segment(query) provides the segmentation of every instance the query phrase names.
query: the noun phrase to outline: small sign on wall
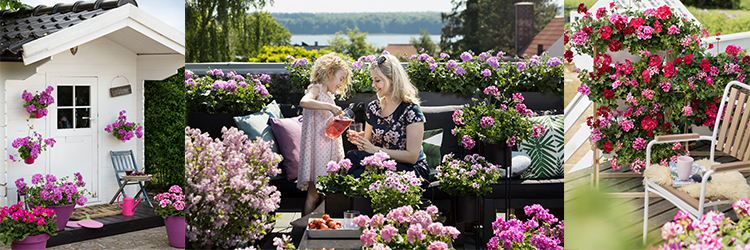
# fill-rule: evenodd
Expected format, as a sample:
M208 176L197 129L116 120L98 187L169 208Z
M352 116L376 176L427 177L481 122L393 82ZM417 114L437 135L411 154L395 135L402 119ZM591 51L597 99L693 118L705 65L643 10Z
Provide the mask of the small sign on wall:
M132 94L132 89L130 84L122 86L110 88L110 93L111 97L123 96L124 95Z

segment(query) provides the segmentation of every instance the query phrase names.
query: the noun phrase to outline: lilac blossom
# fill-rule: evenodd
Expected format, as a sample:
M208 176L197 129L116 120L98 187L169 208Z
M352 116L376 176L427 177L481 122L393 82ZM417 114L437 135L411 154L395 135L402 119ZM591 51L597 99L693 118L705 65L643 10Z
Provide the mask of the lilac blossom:
M236 128L222 128L222 138L214 140L207 133L201 134L200 130L188 128L185 131L185 170L186 178L185 197L187 201L184 208L187 221L199 217L211 216L214 220L209 223L189 223L186 228L186 236L192 241L205 246L215 245L227 248L235 245L240 241L252 241L261 239L264 235L264 231L270 229L265 219L258 219L278 209L280 202L280 195L275 186L268 186L268 176L274 176L282 172L277 166L281 159L280 155L271 151L272 142L258 140L254 142ZM230 215L223 211L233 211Z

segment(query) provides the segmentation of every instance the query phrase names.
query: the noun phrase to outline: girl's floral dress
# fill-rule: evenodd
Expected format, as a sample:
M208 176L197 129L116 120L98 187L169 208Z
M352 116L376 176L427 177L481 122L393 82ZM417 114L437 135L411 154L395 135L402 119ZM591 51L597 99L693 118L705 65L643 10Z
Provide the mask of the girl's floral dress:
M342 137L331 139L325 135L325 130L330 121L333 119L333 114L327 110L321 110L303 109L303 119L302 123L300 155L298 173L297 189L307 190L309 183L317 183L317 177L327 175L327 171L326 166L329 161L339 161L344 158L344 153ZM308 87L308 91L311 88L319 88L318 101L335 104L332 96L330 96L321 84L313 84Z
M366 110L366 122L372 126L372 137L371 141L375 146L395 150L406 150L406 129L408 125L417 122L427 122L419 106L411 103L401 102L394 112L387 116L383 117L381 115L382 108L378 99L369 103ZM429 167L427 163L426 157L422 149L420 149L420 154L417 162L413 166L419 176L426 179L429 174Z

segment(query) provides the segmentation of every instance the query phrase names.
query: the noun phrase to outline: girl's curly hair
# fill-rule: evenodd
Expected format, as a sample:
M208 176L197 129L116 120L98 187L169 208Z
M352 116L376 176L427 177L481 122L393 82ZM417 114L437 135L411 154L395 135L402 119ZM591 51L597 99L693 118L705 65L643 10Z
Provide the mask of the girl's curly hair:
M317 59L314 63L310 76L310 84L323 84L330 81L337 71L341 70L345 71L346 75L341 87L334 93L339 96L339 99L344 99L349 92L350 80L352 73L348 62L340 57L335 53L329 53Z

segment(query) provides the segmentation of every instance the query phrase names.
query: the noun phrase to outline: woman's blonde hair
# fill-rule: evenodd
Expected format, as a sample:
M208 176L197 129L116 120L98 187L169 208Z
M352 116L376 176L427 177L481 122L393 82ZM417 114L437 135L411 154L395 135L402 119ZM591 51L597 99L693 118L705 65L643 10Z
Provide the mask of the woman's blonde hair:
M341 58L335 53L329 53L319 58L315 61L310 74L310 84L322 84L331 81L333 76L337 71L342 70L346 73L346 75L341 87L334 92L339 96L339 100L345 98L349 91L350 84L350 80L352 73L348 62Z
M369 67L371 72L376 69L384 76L388 78L391 82L390 98L394 101L402 101L419 105L421 102L418 96L418 89L411 83L409 78L398 59L394 56L388 54L376 58ZM380 57L384 57L385 61Z

